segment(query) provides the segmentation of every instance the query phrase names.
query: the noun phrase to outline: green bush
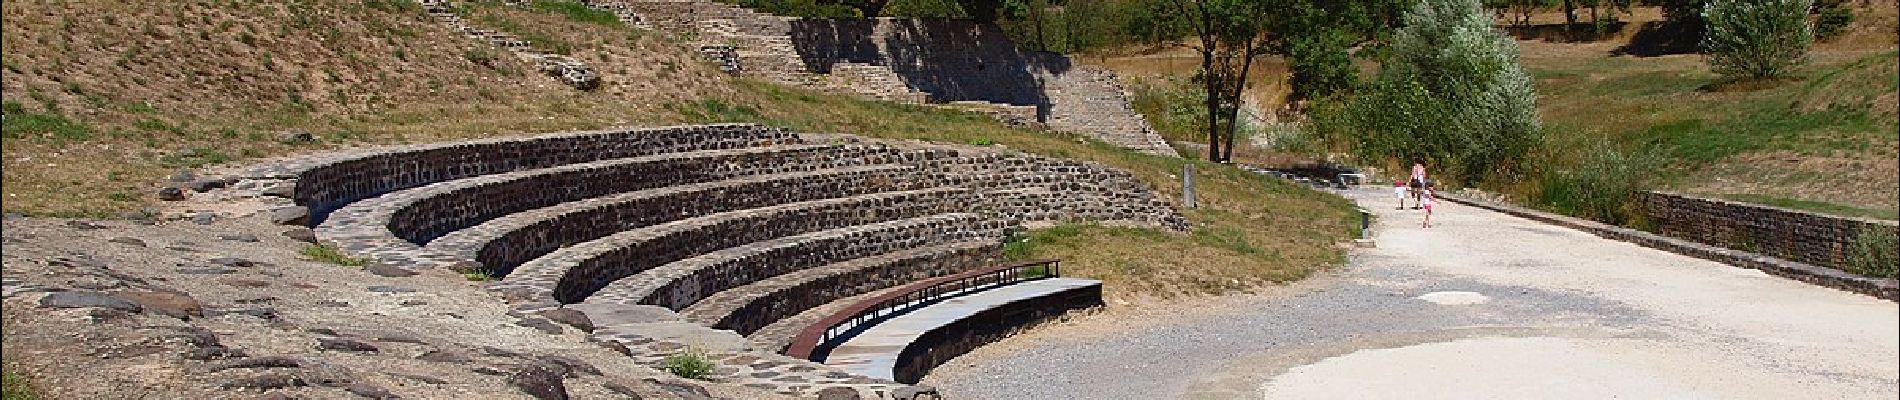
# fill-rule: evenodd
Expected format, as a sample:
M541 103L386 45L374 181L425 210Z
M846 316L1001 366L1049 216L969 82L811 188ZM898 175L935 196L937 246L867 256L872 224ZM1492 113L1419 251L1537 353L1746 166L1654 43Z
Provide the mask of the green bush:
M1876 226L1863 229L1858 236L1846 261L1848 271L1867 276L1900 279L1900 254L1896 254L1900 249L1900 236L1892 229L1885 229Z
M1405 15L1405 26L1398 30L1389 49L1389 57L1373 81L1348 97L1317 101L1312 111L1316 138L1328 147L1347 150L1366 165L1396 160L1402 165L1421 160L1451 180L1478 183L1495 173L1513 171L1540 140L1535 88L1519 61L1517 43L1494 29L1489 15L1482 12L1476 0L1425 0Z
M1855 16L1851 8L1844 6L1835 6L1825 8L1819 13L1814 24L1814 34L1817 39L1828 39L1845 32L1846 28L1854 21Z
M1298 98L1318 98L1349 89L1356 84L1357 67L1353 64L1350 51L1354 38L1346 31L1339 29L1326 29L1320 32L1294 38L1288 49L1287 57L1292 75L1292 86Z
M699 380L706 380L714 368L714 364L703 350L689 349L683 352L672 355L665 359L665 367L668 372L683 378Z
M1560 213L1620 225L1631 223L1642 219L1638 195L1658 183L1654 177L1659 176L1658 171L1666 166L1662 158L1652 153L1630 153L1619 150L1607 144L1599 144L1587 150L1573 165L1544 167L1541 171L1539 201L1544 206Z
M1702 45L1707 62L1716 73L1733 78L1773 78L1786 76L1808 60L1808 49L1814 37L1805 17L1812 0L1709 0L1702 14L1707 30Z

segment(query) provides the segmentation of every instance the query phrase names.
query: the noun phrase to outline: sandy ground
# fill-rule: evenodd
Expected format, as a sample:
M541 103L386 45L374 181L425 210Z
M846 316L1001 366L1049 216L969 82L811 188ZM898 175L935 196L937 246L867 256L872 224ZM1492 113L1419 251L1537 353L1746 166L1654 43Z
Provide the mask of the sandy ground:
M1430 229L1419 228L1420 212L1394 210L1382 189L1349 194L1376 213L1376 248L1356 251L1349 266L1320 277L1262 294L1164 306L1121 308L1037 329L955 360L925 379L953 398L1355 398L1551 398L1894 399L1900 388L1900 305L1868 297L1814 286L1482 210L1445 204Z

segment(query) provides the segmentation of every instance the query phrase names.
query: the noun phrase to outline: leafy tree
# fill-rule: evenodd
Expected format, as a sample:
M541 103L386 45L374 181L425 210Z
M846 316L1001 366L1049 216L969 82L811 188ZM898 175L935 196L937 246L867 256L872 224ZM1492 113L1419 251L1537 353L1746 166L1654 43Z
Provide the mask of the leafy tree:
M1519 62L1517 44L1494 29L1476 0L1423 0L1404 15L1404 27L1397 29L1389 57L1371 84L1350 97L1320 105L1314 114L1318 134L1336 147L1348 147L1359 159L1369 162L1392 159L1424 161L1468 182L1480 182L1494 172L1511 170L1537 144L1539 128L1532 81Z
M1708 29L1702 43L1707 62L1714 72L1725 76L1747 78L1769 78L1785 76L1807 61L1807 50L1813 38L1805 16L1813 0L1710 0L1702 15Z
M1208 116L1207 133L1209 147L1208 160L1225 163L1231 159L1234 138L1239 126L1238 113L1247 76L1255 59L1267 49L1265 35L1271 3L1259 0L1174 0L1176 10L1188 23L1197 39L1193 46L1202 58L1201 65L1195 77L1205 88L1204 110Z

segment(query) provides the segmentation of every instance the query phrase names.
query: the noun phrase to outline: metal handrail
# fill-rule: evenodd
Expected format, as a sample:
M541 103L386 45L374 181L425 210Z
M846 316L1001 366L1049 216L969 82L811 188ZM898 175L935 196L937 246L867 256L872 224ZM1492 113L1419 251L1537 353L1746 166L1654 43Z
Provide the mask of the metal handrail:
M818 347L857 328L896 314L900 311L926 304L980 287L1007 284L1059 276L1059 259L1044 259L999 265L915 282L900 289L854 303L805 328L793 340L785 354L794 357L811 360ZM1042 267L1041 274L1031 274L1032 269Z

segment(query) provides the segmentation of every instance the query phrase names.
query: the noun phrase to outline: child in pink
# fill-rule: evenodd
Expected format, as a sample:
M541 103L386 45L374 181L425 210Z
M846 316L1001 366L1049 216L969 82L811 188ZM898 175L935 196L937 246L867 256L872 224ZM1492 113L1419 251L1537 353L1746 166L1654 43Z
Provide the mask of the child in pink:
M1435 201L1434 191L1428 188L1422 191L1421 200L1421 205L1425 212L1424 221L1421 228L1430 228L1430 221Z

